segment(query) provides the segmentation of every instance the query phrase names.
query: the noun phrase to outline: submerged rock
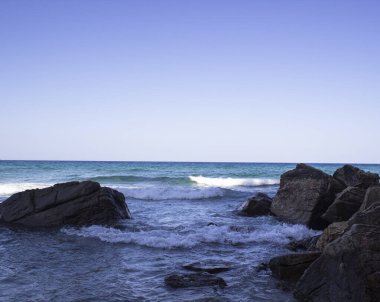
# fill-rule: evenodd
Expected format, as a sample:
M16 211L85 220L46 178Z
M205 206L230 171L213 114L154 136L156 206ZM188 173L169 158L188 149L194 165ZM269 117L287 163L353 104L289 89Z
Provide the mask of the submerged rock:
M188 270L197 271L201 271L213 274L230 270L231 268L229 263L215 260L208 260L206 261L202 261L190 263L182 265L182 267Z
M334 222L345 221L349 219L354 213L358 211L362 204L367 190L359 187L349 187L340 193L339 193L334 201L329 207L326 212L322 216L322 218L330 222Z
M263 193L257 193L255 197L250 198L243 203L240 207L238 212L242 215L251 216L256 216L269 215L270 213L270 209L272 201L272 199L267 195Z
M14 194L2 203L0 205L0 222L28 226L44 227L51 226L74 225L108 224L120 219L131 218L131 216L122 193L107 187L101 187L99 183L88 181L82 182L70 182L57 184L48 188L29 190Z
M345 165L341 168L337 169L333 175L333 177L339 181L343 184L348 187L350 186L355 187L367 188L375 185L379 185L379 175L375 173L366 172L358 168L351 165Z
M216 286L223 287L228 286L224 280L224 279L208 273L200 272L201 273L179 274L171 274L165 278L165 283L169 286L173 288L182 288L195 287Z
M322 254L305 272L297 284L294 294L298 300L303 301L380 301L380 288L379 284L380 278L380 227L373 225L355 225L341 237L332 242L326 246Z
M320 256L321 252L310 252L308 253L294 254L290 254L279 256L272 258L269 262L269 267L271 270L273 275L277 278L282 280L293 281L297 281L302 275L307 268Z
M333 202L335 198L335 194L343 190L345 187L332 177L320 170L304 164L298 164L295 169L287 172L281 176L280 187L271 205L271 212L280 218L293 223L303 224L314 229L322 229L328 225L328 222L321 218L321 216Z

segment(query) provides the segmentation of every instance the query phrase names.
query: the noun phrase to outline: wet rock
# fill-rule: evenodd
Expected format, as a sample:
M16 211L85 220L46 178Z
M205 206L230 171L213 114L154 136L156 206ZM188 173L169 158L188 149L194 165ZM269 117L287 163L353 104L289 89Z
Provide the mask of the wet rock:
M0 221L4 223L38 227L74 225L109 224L121 219L125 219L131 217L123 194L115 190L105 187L101 187L99 183L88 181L82 182L74 182L62 183L43 189L37 189L24 191L13 195L0 204Z
M212 274L218 273L230 270L231 268L229 263L217 260L215 260L209 259L211 260L204 261L194 262L182 265L183 268L188 270L195 271L201 271L206 272Z
M368 188L365 195L364 200L361 206L360 210L363 210L370 207L371 205L375 203L380 202L380 186L375 186Z
M268 263L265 263L264 262L260 263L259 265L257 265L255 269L256 269L256 272L259 272L267 270L269 267Z
M297 241L292 241L286 245L286 248L292 251L304 250L311 251L315 250L315 246L319 238L319 235Z
M329 207L326 212L322 216L322 218L330 222L334 222L345 221L349 219L354 213L358 211L363 202L366 193L366 189L358 187L349 187L340 193L339 193L334 201Z
M330 224L323 232L319 238L316 244L316 249L320 251L322 251L326 246L328 244L343 235L347 228L348 228L348 224L345 220L344 222L338 222Z
M380 227L372 225L353 225L350 230L346 231L342 236L326 246L322 254L305 272L297 284L294 294L299 301L380 301L380 289L379 285L380 275Z
M254 197L250 198L243 203L240 207L239 210L239 214L249 216L258 216L269 215L270 213L270 209L272 201L272 199L267 195L263 193L256 193L258 194Z
M280 218L293 223L302 224L315 229L324 229L329 223L320 217L334 201L336 193L340 192L345 188L342 184L329 175L319 170L304 164L298 164L295 169L285 173L281 176L280 187L271 205L271 212Z
M310 252L308 253L294 254L290 254L279 256L272 258L269 262L269 268L271 269L273 276L281 280L296 281L300 278L306 269L320 256L321 252Z
M333 175L333 177L339 181L343 184L348 187L350 186L355 187L367 188L371 186L378 185L379 183L379 175L375 173L366 172L358 168L351 165L345 165L341 168L337 169Z
M179 274L171 274L165 278L165 283L169 286L173 288L182 288L195 287L216 286L223 287L228 286L224 280L224 279L208 273L200 272L201 273Z

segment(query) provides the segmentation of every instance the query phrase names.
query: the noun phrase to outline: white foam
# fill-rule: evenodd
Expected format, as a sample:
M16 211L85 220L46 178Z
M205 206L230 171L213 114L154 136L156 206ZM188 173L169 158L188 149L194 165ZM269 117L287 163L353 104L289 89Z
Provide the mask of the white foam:
M169 187L138 187L140 188L132 187L113 187L116 189L121 191L127 197L138 199L153 200L172 200L177 199L181 200L204 199L221 197L225 195L225 190L218 188L200 188L168 186Z
M199 176L189 176L190 180L200 185L206 186L219 187L226 187L243 186L252 187L268 185L275 185L279 184L279 179L263 178L224 178L218 177L220 178L214 178Z
M155 230L136 232L129 232L107 227L97 226L84 227L79 229L73 228L64 228L61 230L64 234L85 237L96 238L109 243L118 243L135 244L143 246L168 249L177 248L190 248L205 243L210 243L228 245L242 244L255 242L260 243L271 242L269 243L285 244L292 240L299 240L320 234L320 232L311 230L302 225L277 224L273 226L267 225L263 225L259 228L250 231L244 230L238 231L227 226L210 226L204 227L194 230L194 228L189 228L182 231Z
M7 197L15 193L30 189L43 188L44 188L50 185L49 184L41 183L0 183L0 196L3 197Z

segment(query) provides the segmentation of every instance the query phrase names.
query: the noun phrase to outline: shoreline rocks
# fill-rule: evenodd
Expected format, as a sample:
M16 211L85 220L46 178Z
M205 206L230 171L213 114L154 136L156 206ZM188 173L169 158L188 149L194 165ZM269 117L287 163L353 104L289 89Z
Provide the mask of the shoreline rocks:
M90 181L84 181L82 182L70 182L57 184L48 188L40 189L28 190L14 194L6 200L0 204L0 222L5 224L18 225L32 227L51 227L67 225L76 225L109 224L121 219L127 219L132 217L125 202L125 198L123 194L117 191L107 187L101 187L99 183Z
M254 197L250 198L243 203L239 208L239 213L240 215L249 216L257 216L270 215L271 213L270 209L272 201L272 199L267 195L263 193L257 193Z
M176 289L179 288L200 287L211 286L217 286L222 288L228 286L224 279L208 273L202 272L197 273L179 274L174 274L176 273L170 275L165 278L165 283L169 286Z

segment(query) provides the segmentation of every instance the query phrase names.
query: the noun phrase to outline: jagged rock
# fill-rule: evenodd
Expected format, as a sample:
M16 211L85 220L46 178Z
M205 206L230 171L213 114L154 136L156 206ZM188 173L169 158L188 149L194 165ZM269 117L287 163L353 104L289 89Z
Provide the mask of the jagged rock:
M345 190L338 194L334 201L322 216L322 218L330 222L336 222L345 221L349 219L354 213L358 211L363 202L366 193L366 189L358 187L349 187L345 189Z
M254 197L250 198L247 200L240 206L239 210L240 214L248 216L256 216L269 215L270 213L270 209L272 201L270 197L263 193L256 193L258 194Z
M269 262L269 267L271 270L273 275L277 278L283 280L293 281L297 281L302 275L307 268L320 256L321 252L310 252L308 253L294 254L290 254L279 256L272 258Z
M367 188L375 185L379 185L379 175L375 173L366 172L358 168L351 165L345 165L341 168L337 169L333 175L333 177L339 181L343 184L348 187L349 186Z
M179 274L171 274L165 278L165 283L169 286L173 288L182 288L195 287L216 286L223 287L228 286L224 280L224 279L208 273L200 272L202 273Z
M363 210L370 207L371 205L375 203L380 202L380 186L372 186L374 187L369 187L366 192L363 203L362 204L360 210Z
M298 164L295 169L287 172L281 176L280 187L271 205L271 212L280 218L293 223L303 224L314 229L322 229L328 225L328 222L321 218L321 215L324 214L335 198L335 194L343 190L345 187L329 175L317 169L304 164Z
M353 225L343 236L337 239L326 246L322 254L305 272L297 284L294 294L299 301L332 301L336 302L351 301L380 301L380 288L379 284L380 276L380 227L372 225Z
M182 267L188 270L197 271L202 271L213 274L230 270L231 268L229 263L217 260L208 259L210 260L190 263L182 265Z
M315 246L320 236L321 235L317 235L312 237L297 241L293 241L289 242L286 246L287 249L294 251L302 250L313 251L315 250Z
M17 193L13 195L0 204L0 221L4 223L28 226L44 227L49 226L75 225L108 224L120 219L130 218L131 217L123 194L115 190L105 187L101 187L99 183L88 181L76 182L60 183L48 188L29 190Z
M375 225L380 226L380 202L375 202L377 203L372 203L369 207L363 210L361 210L354 214L348 221L348 225L351 226L355 224L360 224Z
M330 224L323 232L316 243L316 249L322 252L326 245L333 241L344 234L345 230L349 227L348 226L347 220L343 222L338 222Z

